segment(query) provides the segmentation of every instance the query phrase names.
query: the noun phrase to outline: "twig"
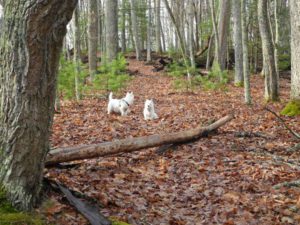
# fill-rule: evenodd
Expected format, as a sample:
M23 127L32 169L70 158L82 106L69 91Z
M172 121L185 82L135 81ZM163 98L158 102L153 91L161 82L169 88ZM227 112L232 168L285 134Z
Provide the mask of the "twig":
M273 186L274 189L280 189L282 187L289 187L287 188L294 187L300 187L300 180L295 180L293 181L280 183L276 185Z
M273 114L285 127L292 135L298 139L300 139L300 134L297 133L287 126L287 125L283 119L273 111L267 107L265 107L265 111L266 110Z
M260 132L252 132L242 131L240 132L235 133L235 135L233 136L238 137L243 137L247 138L258 137L266 139L270 139L274 137L268 136Z

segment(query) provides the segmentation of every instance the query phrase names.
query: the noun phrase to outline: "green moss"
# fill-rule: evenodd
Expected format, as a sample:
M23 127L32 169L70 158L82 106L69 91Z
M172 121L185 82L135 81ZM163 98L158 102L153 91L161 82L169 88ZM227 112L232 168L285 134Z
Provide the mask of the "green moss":
M0 224L3 225L21 224L32 225L42 225L43 223L41 219L33 215L28 214L20 212L16 213L3 213L5 214L0 213Z
M41 225L43 224L42 220L38 216L26 213L20 212L13 207L6 199L6 195L4 189L0 187L0 224L3 225L21 224L32 225Z
M121 221L120 221L116 218L115 217L111 217L109 218L112 223L112 225L131 225L125 222Z
M296 100L289 102L281 112L282 115L291 116L293 116L300 115L300 100Z
M233 84L237 87L244 87L244 86L243 82L237 82Z

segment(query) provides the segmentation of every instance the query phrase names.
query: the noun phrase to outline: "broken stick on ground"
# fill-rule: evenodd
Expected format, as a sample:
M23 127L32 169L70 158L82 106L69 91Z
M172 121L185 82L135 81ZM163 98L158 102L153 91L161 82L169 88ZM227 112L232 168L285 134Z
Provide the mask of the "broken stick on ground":
M111 142L106 142L98 144L90 145L86 145L73 147L63 148L56 149L49 152L46 163L46 166L49 166L64 162L100 157L121 153L137 151L141 149L160 146L162 145L178 143L182 143L198 139L198 138L207 136L210 133L233 119L234 117L233 115L229 115L222 118L209 126L203 127L200 126L194 129L179 132L168 134L159 134L141 137L124 139Z

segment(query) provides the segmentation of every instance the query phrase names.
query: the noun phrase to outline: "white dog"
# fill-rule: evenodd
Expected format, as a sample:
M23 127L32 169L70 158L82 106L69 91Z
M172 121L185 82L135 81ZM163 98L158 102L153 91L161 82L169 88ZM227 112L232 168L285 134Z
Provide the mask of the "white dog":
M119 113L123 116L125 116L128 114L129 110L129 106L133 104L134 98L134 96L132 92L127 92L126 96L124 98L120 99L113 99L113 94L112 91L109 95L109 101L107 109L109 115L112 112Z
M144 119L146 120L150 120L157 119L158 117L156 113L155 114L154 103L152 99L150 100L147 99L145 102L143 114L144 114Z

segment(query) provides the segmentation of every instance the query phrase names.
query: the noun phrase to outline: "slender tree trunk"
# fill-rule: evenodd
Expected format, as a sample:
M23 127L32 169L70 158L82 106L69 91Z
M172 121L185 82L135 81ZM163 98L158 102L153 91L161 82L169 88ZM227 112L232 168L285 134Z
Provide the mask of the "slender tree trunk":
M98 34L98 15L97 0L89 0L88 3L88 48L89 68L89 73L92 81L93 80L96 73L97 65L97 54Z
M279 98L279 90L278 86L279 83L278 78L276 72L274 54L274 47L273 45L271 33L269 20L268 16L267 1L265 0L258 0L258 18L261 37L262 43L263 55L265 66L264 70L265 76L265 99L268 101L277 101Z
M161 23L160 22L160 26L162 41L162 51L165 52L166 50L166 43L164 31Z
M235 74L234 81L235 85L239 86L243 84L243 57L242 28L242 23L241 21L245 15L241 16L241 0L232 0L233 19L234 25L233 34L234 32L234 42L235 62Z
M215 7L214 0L210 0L210 6L212 22L213 26L215 41L215 53L218 53L216 54L215 55L215 59L213 59L217 62L221 61L220 60L219 51L220 46L219 39L219 34L217 26L216 18Z
M183 55L185 57L186 48L185 46L185 42L183 37L183 33L182 35L180 28L177 23L171 9L169 5L168 0L164 0L165 5L168 13L173 24L175 28L176 33L180 43L180 48Z
M66 26L71 19L73 11L76 5L77 0L55 0L49 1L27 0L7 0L4 15L4 29L0 36L0 60L1 64L0 77L0 94L1 98L0 106L0 185L5 189L8 198L18 209L29 210L38 202L45 159L49 149L49 136L53 118L56 87L56 78L60 54L64 37L66 33Z
M294 100L300 100L300 62L299 64L300 56L300 29L299 31L300 23L299 19L300 9L300 2L297 0L290 0L290 4L291 26L291 59L292 67L291 88L291 99Z
M188 29L188 42L190 58L191 67L194 68L195 68L195 60L193 42L193 34L194 16L194 11L193 0L189 0L188 3L188 22L189 20Z
M152 15L151 4L151 0L148 0L148 10L147 27L147 60L148 62L151 61L151 20L152 16L151 13Z
M121 23L122 21L121 30L121 41L122 53L125 53L126 51L126 10L125 12L126 8L126 0L122 0L122 19Z
M242 42L242 47L241 45L242 51L243 64L244 84L244 89L245 103L249 105L251 104L250 82L249 64L248 51L248 38L247 21L246 4L246 0L241 0L240 8L241 10L241 14Z
M274 0L274 8L275 30L274 47L274 55L275 65L277 77L278 81L279 80L279 76L278 59L278 55L279 39L279 29L278 12L278 0Z
M136 11L136 1L134 0L130 0L131 2L131 11L132 27L133 35L135 44L136 54L136 58L137 60L141 60L141 51L142 45L140 35L138 31L138 25Z
M103 38L103 17L104 19L103 15L102 4L102 0L98 0L98 29L98 49L102 54Z
M80 65L81 61L81 57L80 40L80 34L79 15L79 7L77 6L74 12L73 24L74 40L74 54L73 58L75 66L75 89L76 100L79 101L81 97L81 95L79 85L79 78L81 71Z
M211 58L213 46L213 41L215 40L214 37L215 34L213 33L211 36L210 40L209 41L209 46L207 52L206 66L206 70L209 70L211 63Z
M160 6L161 8L161 0L154 0L155 2L155 30L156 46L156 50L159 54L160 53L162 52L161 35L161 19L160 15L161 11Z
M117 58L118 50L118 0L106 0L106 5L105 14L106 16L105 21L105 25L106 31L105 29L106 35L106 52L107 58L109 62Z

